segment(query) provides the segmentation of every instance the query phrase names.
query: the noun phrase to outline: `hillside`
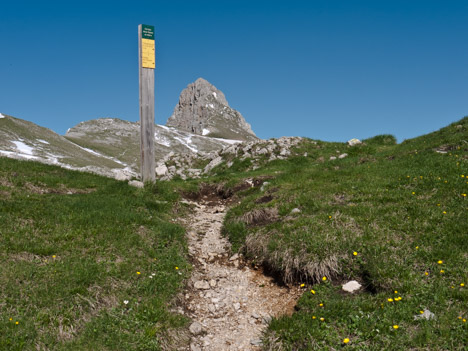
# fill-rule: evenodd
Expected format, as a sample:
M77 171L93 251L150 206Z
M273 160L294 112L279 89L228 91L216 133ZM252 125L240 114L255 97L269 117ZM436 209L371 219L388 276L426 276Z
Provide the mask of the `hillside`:
M0 330L1 346L8 349L26 350L35 347L64 350L106 349L174 350L190 343L188 310L191 306L187 296L196 297L199 305L216 308L210 286L219 286L226 276L205 287L189 273L224 262L240 274L248 269L273 276L283 291L300 296L291 315L263 318L246 315L247 323L267 326L261 340L249 340L250 350L327 350L344 348L358 350L463 350L468 342L468 243L465 236L468 231L468 116L440 130L396 145L392 135L379 135L354 146L301 138L284 138L229 145L211 155L214 159L194 160L210 167L203 177L176 177L146 189L132 189L122 182L35 163L0 158L0 219L5 225L0 228L2 268L0 275L6 317ZM233 257L193 256L188 264L187 236L198 242L194 236L212 232L210 216L219 216L220 205L229 207L221 230L230 243ZM186 219L194 214L205 221L194 230ZM353 293L344 291L342 285L355 280L361 287ZM172 222L184 217L187 235ZM263 284L257 285L266 296L276 290ZM236 314L248 313L240 303L238 307L227 306ZM196 210L181 198L188 198L201 204ZM210 331L206 330L196 337L206 342ZM203 349L216 349L216 344L197 346ZM171 158L167 165L179 167ZM233 285L233 294L239 294Z
M43 163L57 165L71 169L95 173L122 180L139 177L140 141L139 137L140 129L139 123L131 122L110 118L104 118L83 122L69 129L64 137L51 130L21 119L6 115L2 115L0 122L0 155L12 158L34 160ZM170 127L155 125L155 158L158 165L170 160L174 155L183 155L185 169L194 168L194 158L208 156L241 141L215 138L193 134Z
M174 293L188 276L190 267L186 259L183 228L171 222L180 205L175 206L178 197L167 183L146 190L129 187L126 183L86 173L71 171L30 161L21 161L0 157L0 304L1 308L0 331L0 350L162 350L175 350L179 342L186 343L187 335L186 328L181 329L187 322L186 317L170 311Z
M404 349L461 350L467 345L468 291L466 287L468 274L467 212L468 208L468 116L439 131L397 144L392 136L379 136L366 140L361 145L351 146L344 144L305 140L292 152L296 155L287 161L274 161L247 175L253 178L269 178L261 187L245 191L243 200L228 212L223 230L235 247L257 265L263 266L286 283L302 287L303 294L296 307L297 311L293 316L273 319L263 342L266 350L308 350L337 349L345 345L342 340L349 339L348 348L362 350L400 350ZM240 178L247 176L219 170L217 181L233 184L233 177ZM353 279L363 286L354 294L343 292L341 285Z

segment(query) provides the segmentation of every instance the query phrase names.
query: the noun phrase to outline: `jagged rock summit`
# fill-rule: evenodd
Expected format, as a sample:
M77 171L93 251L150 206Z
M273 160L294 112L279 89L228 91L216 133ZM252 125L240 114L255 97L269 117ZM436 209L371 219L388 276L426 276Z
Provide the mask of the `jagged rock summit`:
M258 140L251 128L240 113L230 107L223 93L203 78L199 78L195 82L190 84L182 92L172 115L168 120L166 125L195 134L219 138L249 141Z

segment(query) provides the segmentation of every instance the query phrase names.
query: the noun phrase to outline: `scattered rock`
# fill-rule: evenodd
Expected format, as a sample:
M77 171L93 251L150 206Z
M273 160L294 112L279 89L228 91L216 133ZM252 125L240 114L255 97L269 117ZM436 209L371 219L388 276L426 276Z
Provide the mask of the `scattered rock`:
M160 177L163 176L167 175L168 171L168 169L166 165L164 164L159 164L155 169L156 175Z
M295 208L293 209L292 209L290 213L293 214L301 213L301 210L299 208Z
M239 257L239 256L237 253L235 254L234 255L230 257L229 261L234 261L238 259Z
M206 290L210 289L210 284L208 282L204 280L199 280L201 281L196 281L194 284L194 288L197 289L202 290Z
M127 183L131 186L139 188L144 188L144 183L140 181L134 180L130 181Z
M340 159L342 159L348 156L348 154L346 153L342 153L344 154L341 154L337 157Z
M260 339L252 339L250 342L251 345L258 346L262 346L263 344L262 340Z
M347 142L349 146L354 146L359 144L363 144L362 143L359 139L354 138L352 139L351 139Z
M414 316L414 320L422 320L420 319L430 320L435 319L435 314L428 310L429 309L424 309L423 313L418 315L416 315Z
M189 328L190 332L194 335L198 335L202 333L203 331L202 325L198 322L196 321L192 323Z
M223 162L223 158L220 156L218 156L218 157L214 159L205 167L204 172L205 173L207 173L217 166Z
M353 293L361 288L361 284L354 280L347 282L346 284L342 285L342 289L347 292L352 293Z
M264 192L266 187L271 183L269 182L267 182L267 181L263 183L260 189L261 192Z
M114 174L114 178L117 180L123 181L125 180L129 180L131 179L133 175L131 173L124 170L117 170L115 169L113 170Z
M330 159L331 160L335 160L338 158L334 156L330 156L329 160Z

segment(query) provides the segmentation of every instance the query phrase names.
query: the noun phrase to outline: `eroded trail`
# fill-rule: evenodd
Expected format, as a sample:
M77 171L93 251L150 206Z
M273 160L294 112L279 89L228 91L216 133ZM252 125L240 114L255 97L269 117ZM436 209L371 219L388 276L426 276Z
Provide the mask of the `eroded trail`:
M227 350L260 350L262 331L266 326L272 316L287 314L292 312L299 293L298 289L291 289L279 286L273 282L272 278L266 277L260 272L243 265L241 259L236 255L230 257L230 244L220 233L225 212L224 204L210 205L203 203L192 203L196 206L193 214L187 219L185 224L188 231L189 252L193 261L194 269L185 294L185 306L190 317L195 321L190 328L192 338L190 347L191 351L204 350L222 351Z

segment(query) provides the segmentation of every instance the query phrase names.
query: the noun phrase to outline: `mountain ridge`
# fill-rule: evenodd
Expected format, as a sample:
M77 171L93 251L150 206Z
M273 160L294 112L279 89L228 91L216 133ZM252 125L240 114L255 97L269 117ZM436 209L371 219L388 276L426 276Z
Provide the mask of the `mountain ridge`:
M181 93L177 104L172 115L168 119L166 125L178 128L178 129L200 135L247 141L259 140L249 125L238 111L230 107L223 93L213 85L203 78L198 78L196 81L188 85Z

